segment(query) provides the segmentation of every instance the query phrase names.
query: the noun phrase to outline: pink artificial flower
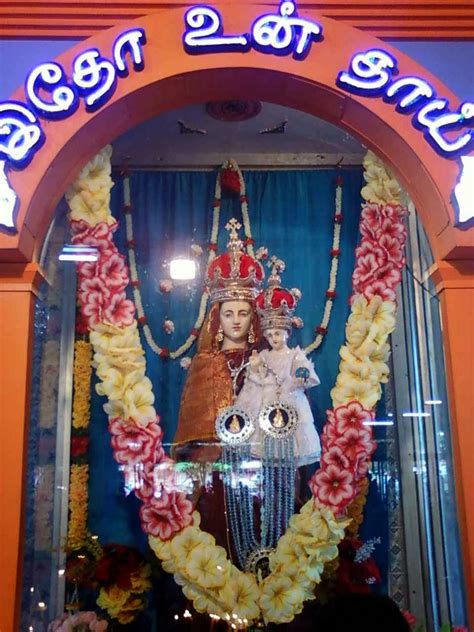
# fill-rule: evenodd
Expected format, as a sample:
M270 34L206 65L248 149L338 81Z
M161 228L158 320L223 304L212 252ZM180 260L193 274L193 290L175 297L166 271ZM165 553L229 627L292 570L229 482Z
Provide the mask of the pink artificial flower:
M89 328L92 329L103 321L105 308L109 300L110 292L100 278L96 277L92 279L85 279L80 283L78 295L79 301L81 308L82 314Z
M154 472L155 464L152 462L147 462L139 465L135 475L135 488L134 492L137 497L143 501L150 499L154 494Z
M382 281L375 281L367 285L361 290L366 299L369 301L376 295L380 296L384 301L396 301L396 294L395 290L389 287Z
M133 321L135 313L135 307L132 301L126 298L125 292L118 292L113 294L104 310L104 320L118 327L123 327L131 325Z
M79 222L80 227L75 227L79 230L73 234L72 244L79 244L97 247L100 256L109 256L118 251L112 240L112 235L118 227L117 223L111 226L104 222L101 222L92 227L85 222Z
M111 442L114 452L114 456L117 462L128 465L133 465L147 462L156 463L165 455L161 444L162 432L158 424L152 422L145 427L137 425L127 422L120 418L114 418L109 423L109 429L111 436Z
M127 285L129 280L127 267L125 264L125 257L117 253L115 253L110 256L101 258L98 272L101 278L102 278L109 288L116 292L120 292L124 290Z
M339 435L337 434L336 430L335 425L331 424L327 422L324 427L321 437L321 441L324 448L327 449L332 445Z
M192 522L192 513L193 509L192 504L186 497L184 493L167 492L166 490L162 489L160 496L156 498L156 495L145 501L140 510L140 515L145 533L158 537L163 540L167 540L171 538L173 534L180 531Z
M91 279L98 276L98 265L99 265L98 261L88 261L86 262L82 262L77 264L77 270L80 280L87 279Z
M374 272L376 273L374 274L375 280L379 281L383 283L389 288L394 289L401 281L401 273L399 268L392 263L388 263Z
M371 411L365 410L360 403L356 401L352 401L345 405L338 406L334 411L336 431L338 435L342 435L350 428L364 428L364 422L369 422L374 419L374 415Z
M381 262L378 257L378 253L369 253L357 258L356 265L352 277L353 288L363 292L363 288L368 284L376 280L375 273L380 268ZM381 249L379 249L382 253Z
M323 452L321 459L321 467L326 468L330 465L333 464L342 469L348 469L350 466L350 461L339 446L333 445Z
M403 258L403 251L402 246L399 240L395 237L391 236L387 234L382 234L378 242L380 246L385 251L387 260L399 266Z
M356 249L355 251L357 260L361 257L363 257L370 254L375 256L376 260L379 264L385 261L385 254L383 250L378 243L378 241L371 239L364 238Z
M338 437L335 441L335 444L342 449L347 458L349 458L352 464L355 465L362 456L369 454L369 450L372 450L372 442L369 430L363 429L349 428L343 435Z
M383 218L380 205L376 203L366 203L363 207L361 214L361 224L364 223L372 228L380 226Z
M382 222L381 228L381 232L386 235L390 236L399 240L400 244L403 246L405 242L407 234L406 226L400 222L395 222L388 218L384 218Z
M392 221L398 221L408 214L408 210L404 207L400 205L386 204L382 206L381 211L383 216L392 219Z
M341 468L334 464L332 464L327 467L319 469L313 477L310 484L314 494L323 505L340 510L350 502L355 495L356 491L354 485L353 475L349 470Z

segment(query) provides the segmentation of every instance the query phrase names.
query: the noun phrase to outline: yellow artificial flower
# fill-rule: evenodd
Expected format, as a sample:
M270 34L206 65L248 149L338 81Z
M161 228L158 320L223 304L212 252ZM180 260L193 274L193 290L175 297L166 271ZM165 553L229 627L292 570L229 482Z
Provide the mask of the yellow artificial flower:
M130 591L119 588L116 584L108 587L109 588L102 587L99 592L99 595L96 602L98 606L109 613L112 618L117 618L120 612L130 597Z
M145 604L144 600L137 596L131 595L130 597L121 609L116 618L122 624L126 624L132 622L136 617L139 611L142 610Z
M186 566L181 570L193 583L205 589L216 588L220 588L229 580L231 564L227 558L226 550L221 547L214 545L203 545L192 550L188 557Z
M189 582L184 582L182 586L183 593L187 598L193 602L193 605L197 612L204 613L215 614L225 619L225 613L218 599L216 594L211 591L205 590L199 586Z
M301 547L297 545L292 533L287 531L280 539L277 544L276 550L270 555L270 568L273 572L278 566L289 567L298 566L305 554Z
M373 152L369 150L364 158L363 164L364 166L364 178L368 184L361 189L361 194L364 200L379 204L396 203L400 202L401 189L400 185L390 170Z
M104 405L104 409L111 418L120 417L125 420L132 420L141 425L145 425L156 418L156 412L153 406L154 400L151 381L146 376L137 383L125 390L121 399L115 400L110 400Z
M151 569L149 564L142 564L139 571L132 573L130 577L131 579L131 591L137 593L142 593L146 592L151 589L151 582L150 578L151 574Z
M186 566L188 558L193 550L197 547L202 546L212 546L216 543L214 537L194 526L188 526L178 533L170 542L170 552L176 566L179 569Z
M117 400L123 397L125 390L139 383L145 376L145 366L139 369L124 372L109 366L105 371L102 364L101 368L97 370L97 374L102 383L96 385L96 392L102 396L106 396L112 400Z
M260 595L259 604L264 618L266 622L282 623L289 623L301 609L304 596L301 587L285 576L274 577L271 575L264 580L260 586Z
M85 542L87 535L87 517L88 495L88 488L89 468L88 464L72 464L70 472L69 497L69 512L68 535L67 540L69 549L79 549Z
M351 401L359 401L366 409L370 410L374 408L381 394L381 388L375 375L373 381L367 382L340 371L336 382L336 386L331 390L331 396L334 408L342 404L346 404Z
M160 560L167 560L171 558L171 548L170 541L164 541L159 538L155 536L148 536L148 542L150 547L154 552Z
M259 589L255 576L252 574L240 571L234 567L232 567L230 579L218 593L218 600L222 604L225 611L232 615L236 615L239 619L246 619L250 621L257 619L260 613L257 601L257 597Z

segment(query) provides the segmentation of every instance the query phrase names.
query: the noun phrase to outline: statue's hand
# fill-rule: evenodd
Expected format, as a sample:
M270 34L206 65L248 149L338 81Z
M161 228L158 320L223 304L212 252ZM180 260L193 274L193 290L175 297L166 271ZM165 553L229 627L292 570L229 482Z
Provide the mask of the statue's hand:
M250 369L254 372L258 372L261 367L263 363L261 358L256 350L253 350L251 356L250 354L249 361Z

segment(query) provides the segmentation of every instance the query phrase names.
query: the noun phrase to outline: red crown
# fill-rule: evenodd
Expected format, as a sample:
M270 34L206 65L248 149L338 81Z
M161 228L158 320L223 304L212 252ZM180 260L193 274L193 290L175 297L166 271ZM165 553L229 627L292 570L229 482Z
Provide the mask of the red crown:
M206 282L210 295L211 303L232 300L254 301L261 287L264 277L264 272L260 263L249 255L244 252L242 243L238 238L237 232L241 227L237 220L231 219L226 226L230 234L227 252L217 257L211 263L208 268Z
M273 256L269 263L272 265L272 273L268 282L268 288L260 293L256 300L257 311L259 315L262 329L280 328L291 329L294 310L298 301L297 297L290 291L281 287L281 280L278 272L284 271L285 263Z

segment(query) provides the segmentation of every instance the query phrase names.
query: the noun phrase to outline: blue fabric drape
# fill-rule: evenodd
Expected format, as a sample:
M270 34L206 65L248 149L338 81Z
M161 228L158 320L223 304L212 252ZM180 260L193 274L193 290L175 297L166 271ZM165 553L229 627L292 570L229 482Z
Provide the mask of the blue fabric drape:
M339 268L335 299L328 333L321 347L311 355L322 384L308 392L319 433L325 423L325 410L331 406L330 393L337 375L339 362L338 350L344 340L345 323L349 312L349 300L361 202L362 173L360 169L339 171L329 170L244 171L249 203L250 220L256 248L262 245L286 262L286 272L281 276L285 287L298 287L303 293L296 312L306 324L302 330L294 330L289 345L307 346L314 337L314 329L322 320L331 261L336 176L342 175L344 180L342 211L344 216L341 233ZM134 172L130 178L137 263L143 303L149 324L157 344L174 349L184 342L195 322L202 290L212 219L212 205L216 172ZM105 413L101 409L104 399L93 394L91 436L90 525L102 542L113 541L136 545L138 539L144 542L138 522L133 495L124 498L122 477L112 457ZM142 336L147 361L147 374L153 382L156 408L161 417L166 442L172 442L176 427L180 396L186 376L178 361L163 360L152 351ZM188 255L191 243L202 245L204 251L198 279L192 283L177 284L170 294L159 293L159 280L170 277L165 263L178 255ZM123 201L122 182L118 180L112 192L112 211L121 224L117 234L118 247L125 254L126 236L122 212ZM223 198L219 236L219 252L223 251L227 242L226 222L234 215L241 221L239 201ZM162 324L168 318L174 321L176 331L170 336L163 331ZM187 355L195 353L193 347Z

